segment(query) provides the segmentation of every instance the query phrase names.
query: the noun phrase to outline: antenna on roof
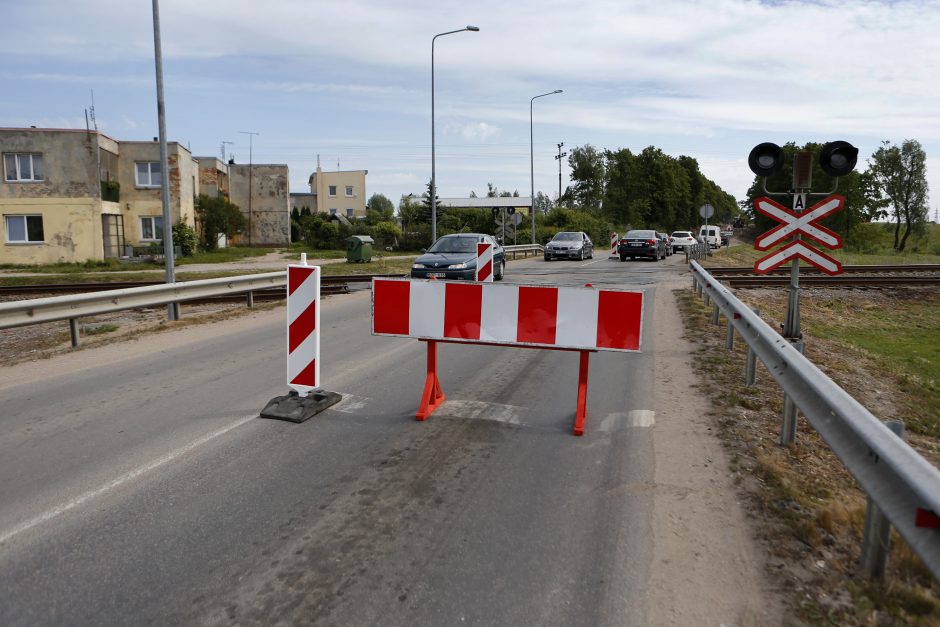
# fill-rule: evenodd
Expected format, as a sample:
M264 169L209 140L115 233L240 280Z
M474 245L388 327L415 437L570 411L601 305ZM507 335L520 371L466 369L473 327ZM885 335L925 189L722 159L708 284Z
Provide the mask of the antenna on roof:
M317 154L317 167L319 170L320 166L320 156L321 155Z
M337 171L341 170L340 169L340 160L338 156L337 158Z
M94 96L94 92L92 88L91 93L91 106L89 112L92 125L97 132L98 129L95 115Z

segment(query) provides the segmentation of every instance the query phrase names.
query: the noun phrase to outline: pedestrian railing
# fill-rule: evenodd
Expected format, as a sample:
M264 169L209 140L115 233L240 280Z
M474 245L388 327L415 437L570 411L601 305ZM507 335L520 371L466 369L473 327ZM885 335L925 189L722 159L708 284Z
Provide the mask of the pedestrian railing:
M693 289L713 305L712 322L718 324L723 313L728 323L727 347L732 348L734 330L748 344L748 364L745 375L747 384L754 383L753 363L756 356L785 393L827 443L869 496L869 508L862 550L862 568L869 576L882 577L887 554L888 524L893 525L936 578L940 579L940 471L915 451L900 436L901 430L883 423L834 382L697 263L691 261Z

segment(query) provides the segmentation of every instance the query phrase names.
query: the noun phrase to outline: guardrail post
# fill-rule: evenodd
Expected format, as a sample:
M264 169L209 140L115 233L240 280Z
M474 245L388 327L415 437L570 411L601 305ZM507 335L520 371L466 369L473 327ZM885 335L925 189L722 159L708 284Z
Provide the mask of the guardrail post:
M707 307L710 303L711 302L710 295L706 292L704 292L704 305Z
M71 344L72 348L76 348L79 344L79 333L78 320L75 318L69 318L69 323Z
M703 293L703 289L701 281L696 281L696 296L697 296L701 297Z
M745 385L748 386L754 385L756 381L756 355L752 347L748 344L745 369ZM759 317L759 309L754 307L753 312Z
M727 320L726 339L726 348L729 350L733 350L734 346L734 329L731 318Z
M178 302L173 302L168 304L172 311L172 320L181 320L180 303Z
M797 420L797 413L798 409L795 404L789 396L784 393L784 404L783 415L780 438L780 444L784 446L795 443ZM804 343L800 340L791 342L791 345L803 355Z
M720 317L720 311L717 303L713 303L713 309L711 319L712 324L718 325Z
M254 305L254 296L253 291L249 291L248 293L247 291L247 307L251 309Z
M869 495L867 502L867 508L859 567L862 574L869 579L884 580L887 558L889 552L891 525L887 518ZM904 435L904 423L899 420L892 420L884 423L894 434L903 439Z

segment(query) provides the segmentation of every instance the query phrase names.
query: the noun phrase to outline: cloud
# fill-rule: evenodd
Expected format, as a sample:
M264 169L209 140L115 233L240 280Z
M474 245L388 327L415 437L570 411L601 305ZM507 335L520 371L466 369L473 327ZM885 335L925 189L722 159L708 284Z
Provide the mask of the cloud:
M463 125L460 129L461 136L467 141L485 142L487 139L496 137L500 134L500 129L496 127L481 121L477 123Z

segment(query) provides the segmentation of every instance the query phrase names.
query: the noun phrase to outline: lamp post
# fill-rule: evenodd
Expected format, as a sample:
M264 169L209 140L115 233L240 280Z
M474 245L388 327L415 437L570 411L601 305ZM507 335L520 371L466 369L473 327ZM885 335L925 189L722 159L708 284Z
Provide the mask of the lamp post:
M535 99L551 95L562 93L564 91L559 89L532 97L530 100L530 172L531 194L530 199L531 205L530 209L531 217L532 245L536 244L535 198L534 181L534 144L533 121L533 105Z
M476 32L480 30L478 27L469 25L464 28L437 34L432 39L431 62L431 85L432 89L431 100L432 160L432 170L430 194L431 198L432 222L432 244L437 238L437 233L436 228L437 224L436 193L435 145L435 129L434 72L434 44L436 39L441 36L467 31Z
M245 134L249 135L250 146L249 159L249 183L248 206L248 245L252 246L252 200L253 190L252 186L253 180L253 155L252 151L253 145L253 136L261 134L257 132L250 132L239 131L240 134Z

